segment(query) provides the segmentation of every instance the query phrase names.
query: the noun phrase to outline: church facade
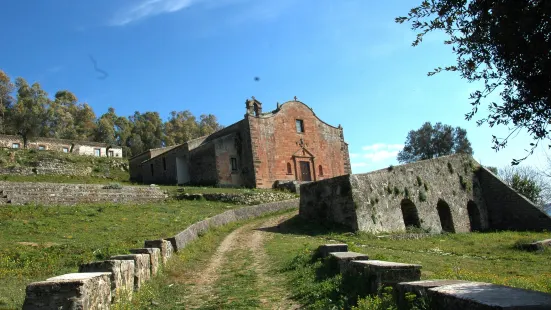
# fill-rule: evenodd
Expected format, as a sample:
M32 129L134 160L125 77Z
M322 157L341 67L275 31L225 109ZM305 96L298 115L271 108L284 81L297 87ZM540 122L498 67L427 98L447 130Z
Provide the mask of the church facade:
M246 100L246 113L243 119L210 135L189 141L179 145L164 148L149 150L130 159L131 180L148 184L210 185L219 186L270 188L278 181L316 181L351 173L348 145L344 139L343 128L331 126L317 117L311 108L296 99L277 106L276 110L266 113L262 111L262 103L254 98Z

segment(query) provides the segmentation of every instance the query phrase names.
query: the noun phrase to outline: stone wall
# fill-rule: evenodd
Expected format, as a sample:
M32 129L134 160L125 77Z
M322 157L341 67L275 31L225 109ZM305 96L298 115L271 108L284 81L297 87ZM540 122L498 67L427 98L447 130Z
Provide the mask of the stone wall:
M351 173L347 144L345 143L342 128L333 127L320 120L309 107L298 101L290 101L282 105L274 112L257 116L248 114L246 117L249 124L256 183L257 188L271 188L277 180L302 180L300 162L308 163L312 182ZM296 120L302 120L304 126L304 132L297 132ZM288 164L291 168L290 174L288 170Z
M505 226L497 226L489 220L489 214L496 214L489 211L487 205L489 200L492 204L492 212L496 207L496 201L491 201L488 196L482 195L491 178L496 190L502 182L494 176L483 178L479 178L475 172L480 170L480 165L469 156L461 155L454 155L380 170L365 174L351 175L302 185L300 213L307 218L340 223L354 230L373 232L405 231L406 226L413 226L429 232L466 232L474 230L500 229ZM539 218L540 214L533 213L532 209L514 202L509 204L510 208L527 215L526 220ZM512 199L519 196L512 190L505 199ZM504 189L500 189L494 195L505 195ZM509 222L516 221L509 216L505 221ZM533 230L543 227L532 225Z
M109 189L101 184L78 184L56 183L47 183L35 182L31 183L9 182L0 182L0 189L3 200L0 203L15 205L35 204L44 205L71 205L83 203L146 203L164 200L167 196L164 192L157 187L139 186L123 186L119 189Z
M298 200L288 200L231 210L202 221L195 223L171 238L157 240L148 240L144 242L146 248L128 250L137 254L113 255L109 260L86 263L81 265L78 273L68 274L38 282L30 283L27 287L23 309L27 310L42 309L111 309L111 303L119 302L121 296L132 297L132 289L139 290L142 284L155 274L159 267L165 264L171 256L173 250L180 251L206 231L232 222L250 219L272 213L290 210L298 208Z
M92 174L92 168L90 167L83 168L82 166L64 161L56 159L50 159L47 161L38 161L36 167L0 167L0 174L5 175L20 175L24 176L37 175L55 175L78 176L88 176Z
M477 174L482 186L482 193L487 205L489 226L493 229L502 230L549 230L551 227L551 218L537 207L530 201L515 191L496 177L492 172L482 167Z

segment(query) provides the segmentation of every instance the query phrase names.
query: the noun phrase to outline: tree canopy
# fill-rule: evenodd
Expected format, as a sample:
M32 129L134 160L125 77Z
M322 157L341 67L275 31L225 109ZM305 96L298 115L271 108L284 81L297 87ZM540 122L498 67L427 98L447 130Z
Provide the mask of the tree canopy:
M213 114L203 115L198 119L189 111L172 112L168 120L164 122L158 112L135 112L132 116L126 117L117 115L114 108L109 108L107 112L98 117L90 105L79 101L75 94L67 90L61 90L56 93L51 99L38 83L30 85L26 80L20 77L13 83L8 75L0 69L0 134L9 134L22 136L25 148L28 141L35 137L66 139L78 141L90 141L101 142L122 147L124 156L131 156L142 152L147 149L182 143L201 136L210 134L222 128Z
M449 38L443 43L451 45L456 56L456 63L445 67L438 67L428 76L444 71L458 71L460 76L470 82L482 82L484 86L470 94L471 111L465 115L467 120L473 120L483 102L494 92L499 93L499 100L488 102L488 113L477 120L478 125L486 124L492 127L496 125L506 125L509 129L509 134L505 137L493 136L493 149L499 150L506 146L510 136L521 130L526 130L532 139L526 156L519 159L513 159L512 164L516 165L530 155L541 141L550 142L551 101L550 97L551 91L551 22L551 0L424 0L419 6L412 8L407 16L395 18L398 23L410 22L412 29L418 33L413 46L420 44L427 33L434 31L443 31Z
M417 130L411 130L406 139L404 148L399 152L397 158L400 163L407 163L458 153L462 153L472 155L473 151L467 136L466 130L459 127L453 128L452 126L443 124L439 122L432 126L431 122L426 122Z

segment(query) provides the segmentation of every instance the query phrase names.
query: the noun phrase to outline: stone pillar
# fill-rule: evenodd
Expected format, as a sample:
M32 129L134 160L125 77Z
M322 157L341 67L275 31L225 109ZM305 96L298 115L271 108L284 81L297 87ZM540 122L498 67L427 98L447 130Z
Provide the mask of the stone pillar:
M106 310L110 309L111 301L111 288L110 273L101 272L99 273L73 273L47 279L46 281L36 282L29 284L26 289L26 297L23 306L24 310L46 309L47 310L69 309L90 310Z
M139 249L131 249L130 252L134 254L148 254L150 258L150 271L151 277L155 276L157 274L161 258L160 257L160 249L158 248L143 248Z
M148 254L129 254L125 255L121 255L113 256L109 259L116 260L130 260L134 261L134 290L137 291L141 286L144 282L150 279L150 259Z
M103 261L97 261L79 265L79 273L92 272L110 272L112 303L119 301L117 300L126 299L131 300L134 287L134 261L128 260L107 260Z
M144 248L156 248L160 249L160 254L162 263L165 264L172 255L173 251L173 247L171 242L168 241L163 239L158 239L160 240L146 240L144 243Z

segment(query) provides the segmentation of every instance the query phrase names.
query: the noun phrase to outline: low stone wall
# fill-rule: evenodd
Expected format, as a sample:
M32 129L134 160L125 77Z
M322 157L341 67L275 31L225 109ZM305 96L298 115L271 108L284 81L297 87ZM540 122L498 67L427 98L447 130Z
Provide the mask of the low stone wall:
M254 205L285 200L293 199L297 197L295 194L282 192L270 191L264 192L242 193L237 194L223 193L201 194L189 194L185 193L178 195L177 199L191 200L195 200L204 199L210 201L218 201L228 203L247 205Z
M125 185L120 188L104 188L106 184L81 184L29 182L0 182L0 191L5 203L13 205L38 204L43 205L72 205L82 203L145 203L164 200L167 196L164 192L157 187L147 186L127 186Z
M369 260L367 254L348 252L347 244L331 244L320 246L314 256L323 258L328 267L342 274L343 287L349 296L360 297L377 294L385 287L392 287L395 292L393 296L399 309L412 309L410 294L414 294L417 301L424 304L423 309L450 309L454 310L471 309L483 310L506 309L551 309L551 294L486 283L455 280L420 280L422 266L415 264L408 264L376 260Z
M130 250L133 254L116 255L105 261L82 264L78 274L69 274L49 279L45 281L32 283L27 286L23 310L46 309L56 310L60 308L88 310L93 309L110 309L112 302L117 302L123 292L127 298L131 298L133 288L138 291L142 284L156 273L159 265L165 264L172 255L173 250L180 251L187 245L209 229L217 227L233 222L252 218L275 212L297 209L299 201L295 199L270 203L228 211L205 220L195 223L173 237L162 239L144 241L145 248Z

